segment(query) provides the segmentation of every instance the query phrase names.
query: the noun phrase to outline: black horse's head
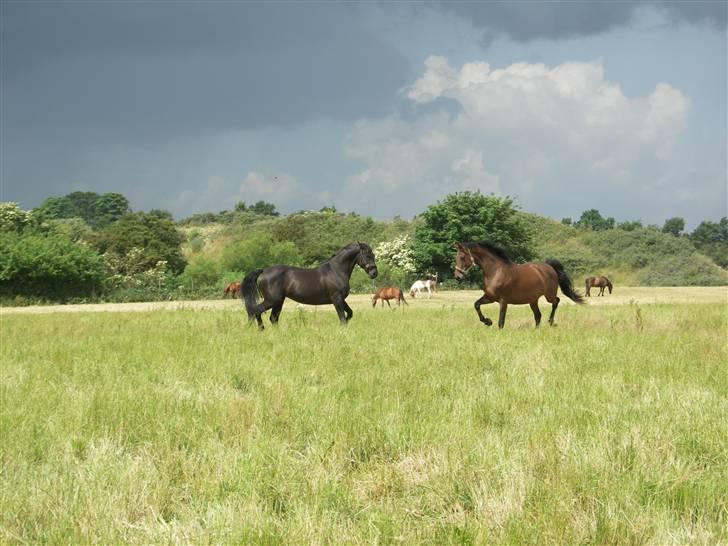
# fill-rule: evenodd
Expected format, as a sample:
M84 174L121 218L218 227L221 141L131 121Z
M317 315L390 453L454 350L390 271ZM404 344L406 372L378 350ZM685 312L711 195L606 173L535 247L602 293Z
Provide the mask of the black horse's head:
M364 243L358 243L359 247L359 252L357 256L357 264L363 269L364 269L371 279L377 278L378 272L374 254L370 246Z

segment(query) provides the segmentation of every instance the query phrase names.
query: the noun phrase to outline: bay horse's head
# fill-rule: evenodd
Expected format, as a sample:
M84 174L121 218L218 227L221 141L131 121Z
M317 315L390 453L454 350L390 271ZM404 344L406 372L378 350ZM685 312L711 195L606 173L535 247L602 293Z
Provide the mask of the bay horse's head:
M608 278L604 277L604 278L606 281L609 292L611 295L613 288L613 286L611 282Z
M454 247L458 250L455 259L455 269L454 276L460 282L475 264L476 265L475 261L469 248L461 243L455 243Z
M378 273L374 254L370 246L364 243L359 243L359 252L356 260L358 265L365 270L369 277L373 279L377 277Z

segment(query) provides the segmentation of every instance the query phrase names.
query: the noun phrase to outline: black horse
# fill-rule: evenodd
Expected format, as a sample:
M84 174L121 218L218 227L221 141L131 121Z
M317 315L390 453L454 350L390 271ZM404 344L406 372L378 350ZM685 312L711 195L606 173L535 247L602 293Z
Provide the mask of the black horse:
M378 273L374 255L370 247L363 243L352 243L339 251L330 259L314 269L309 269L280 265L250 271L242 281L242 296L250 322L255 318L260 329L264 329L261 314L272 308L270 320L272 324L277 324L286 296L300 303L314 305L333 304L343 325L353 317L353 312L345 300L350 291L349 280L355 265L362 267L373 280ZM264 301L258 304L256 296L259 289Z

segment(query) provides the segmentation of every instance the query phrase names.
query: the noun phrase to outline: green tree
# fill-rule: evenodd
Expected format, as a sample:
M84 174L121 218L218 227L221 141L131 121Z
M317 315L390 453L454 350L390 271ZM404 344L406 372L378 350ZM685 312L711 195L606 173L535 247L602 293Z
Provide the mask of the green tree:
M666 220L662 228L662 232L678 237L685 228L685 222L683 218L679 217L673 217Z
M123 216L131 212L128 199L121 194L111 192L100 195L96 200L93 207L93 213L92 222L88 222L94 227L104 227L118 220Z
M162 209L151 209L148 214L172 221L174 221L174 219L172 213L166 210Z
M728 268L728 217L722 217L719 222L705 221L701 222L689 236L695 247L708 256L716 263L722 267Z
M493 196L485 196L478 192L465 192L448 195L443 201L431 206L420 216L421 222L415 229L412 247L418 272L437 272L441 278L451 277L454 255L453 244L457 242L488 240L503 246L515 261L527 261L533 257L532 240L525 226L517 215L512 199Z
M564 225L571 226L573 222L572 223L572 218L568 217L564 217L563 219L562 217L561 223Z
M184 237L178 230L174 222L149 213L138 212L123 216L116 222L98 232L92 239L92 243L100 253L113 253L124 256L134 248L141 249L142 254L139 263L146 269L154 269L159 261L166 261L168 269L173 273L178 274L184 270L186 262L182 254L181 247Z
M579 220L574 225L581 228L589 228L596 231L610 229L614 228L615 224L614 217L604 218L597 209L590 209L583 212Z
M279 216L279 213L275 209L275 205L261 200L250 206L247 210L258 214L270 216Z
M245 201L240 201L235 204L235 209L234 207L235 212L244 212L247 210L247 206Z

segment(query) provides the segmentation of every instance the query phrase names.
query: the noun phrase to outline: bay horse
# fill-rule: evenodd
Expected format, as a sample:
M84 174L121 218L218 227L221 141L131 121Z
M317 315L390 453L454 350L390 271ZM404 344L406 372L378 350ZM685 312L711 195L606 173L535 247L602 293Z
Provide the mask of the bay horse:
M228 284L224 290L223 299L229 295L234 298L240 296L241 286L241 281L235 281Z
M610 280L605 276L598 277L588 277L585 281L585 296L591 297L590 290L592 287L596 287L600 288L598 296L603 296L605 288L608 288L610 295L612 292L613 286Z
M537 328L540 324L541 315L537 302L542 295L552 306L549 322L553 326L554 316L560 300L556 293L559 286L565 295L578 304L585 303L584 299L574 290L571 280L558 260L547 260L543 263L514 264L503 248L487 241L476 242L456 243L455 272L456 279L461 280L473 266L478 265L483 273L483 296L474 302L474 306L481 322L488 326L492 326L492 321L484 316L480 309L480 305L497 302L500 307L498 327L503 329L508 304L530 304Z
M397 301L397 305L400 306L400 302L402 302L406 305L408 305L403 295L403 291L398 287L385 287L377 289L372 298L372 307L376 307L377 300L381 300L381 306L383 307L385 301L391 309L390 299L393 299Z
M427 290L428 294L428 299L430 298L433 292L437 293L437 283L433 280L428 279L426 280L416 280L411 287L409 292L411 297L414 298L416 294L420 294L423 290Z
M278 265L249 272L242 281L242 297L250 321L256 319L259 329L264 330L261 314L272 308L270 320L273 325L278 322L284 301L287 297L297 302L312 305L333 304L343 326L352 318L353 312L345 300L350 290L350 277L355 266L359 265L373 280L378 273L374 255L369 245L357 242L344 247L327 261L312 269ZM258 290L263 295L263 303L257 303Z

